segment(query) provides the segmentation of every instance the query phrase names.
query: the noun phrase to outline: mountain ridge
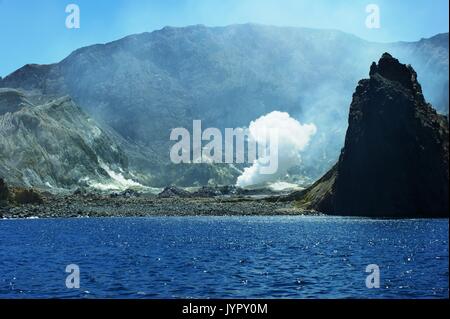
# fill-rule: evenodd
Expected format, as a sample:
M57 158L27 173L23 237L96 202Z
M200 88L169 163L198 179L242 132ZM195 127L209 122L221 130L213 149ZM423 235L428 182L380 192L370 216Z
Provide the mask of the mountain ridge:
M345 106L349 104L353 84L366 73L365 66L383 52L388 51L417 66L425 91L440 112L448 113L448 46L442 45L446 35L415 42L387 44L372 43L341 31L286 27L275 27L251 24L220 27L167 27L160 30L128 36L112 42L80 48L58 63L47 65L27 65L0 80L0 87L9 87L33 91L37 94L56 96L69 95L86 112L105 128L110 128L127 143L135 145L130 165L148 177L147 184L162 186L175 183L180 174L188 174L190 167L176 167L177 174L171 173L174 167L168 163L170 146L169 133L172 128L181 127L190 128L194 119L201 119L205 126L219 128L247 126L250 122L274 110L287 112L302 122L315 123L320 131L303 157L303 164L296 171L312 180L318 178L333 164L343 143L348 112ZM208 170L211 178L202 177L202 182L194 177L187 179L186 183L202 183L216 176L214 170ZM226 182L233 183L233 175L229 169Z
M18 106L14 109L8 109L3 113L4 105L0 103L0 175L13 185L20 186L56 189L65 188L69 189L78 186L89 186L93 183L100 185L115 184L113 171L126 175L128 170L128 159L118 145L91 119L67 96L50 100L38 105L31 103L33 97L22 91L0 89L0 102L6 94L7 96L15 95ZM27 105L21 102L27 100Z
M0 76L0 79L4 79L21 69L27 66L51 66L60 63L78 51L99 46L103 46L124 40L128 38L132 38L172 29L180 29L197 28L199 27L209 29L223 29L231 27L250 26L256 26L272 28L317 31L327 31L339 33L356 38L367 43L380 44L414 43L422 41L431 41L434 39L439 39L439 43L444 40L449 38L449 32L443 32L427 37L423 37L419 39L406 41L401 40L384 42L373 41L338 29L328 28L323 28L323 29L303 27L288 26L284 26L255 23L240 23L238 24L233 24L221 26L210 26L202 24L196 24L184 26L175 26L167 25L159 29L151 31L145 31L128 35L126 35L110 41L85 45L72 51L64 58L58 61L49 63L36 63L30 62L3 76ZM448 47L448 40L447 42L447 49Z

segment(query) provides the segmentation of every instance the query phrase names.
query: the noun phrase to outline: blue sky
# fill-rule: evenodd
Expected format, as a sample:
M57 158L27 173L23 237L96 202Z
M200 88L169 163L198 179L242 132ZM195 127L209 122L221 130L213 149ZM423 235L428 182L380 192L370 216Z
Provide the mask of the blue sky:
M0 76L4 76L27 63L49 63L58 62L77 48L91 44L108 42L133 33L137 33L159 29L167 25L178 26L201 24L216 26L250 22L274 25L337 29L357 35L367 40L386 42L402 40L411 41L448 31L449 17L449 0L68 0L0 0ZM71 3L79 5L81 13L81 29L66 29L65 24L66 15L65 6ZM381 29L368 29L365 25L367 14L364 9L372 2L380 7Z

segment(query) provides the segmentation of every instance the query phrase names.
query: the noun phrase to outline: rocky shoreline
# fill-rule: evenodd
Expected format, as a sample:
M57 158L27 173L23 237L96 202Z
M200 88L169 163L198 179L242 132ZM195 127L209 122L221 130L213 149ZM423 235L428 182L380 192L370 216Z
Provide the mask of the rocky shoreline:
M6 219L21 218L66 218L89 217L139 217L162 216L243 216L320 215L316 212L303 210L296 207L294 201L278 201L278 197L271 194L252 194L209 195L205 190L193 193L173 188L166 188L163 192L157 195L149 193L141 193L133 191L105 194L77 191L71 194L59 194L41 193L42 204L10 204L0 207L0 218Z

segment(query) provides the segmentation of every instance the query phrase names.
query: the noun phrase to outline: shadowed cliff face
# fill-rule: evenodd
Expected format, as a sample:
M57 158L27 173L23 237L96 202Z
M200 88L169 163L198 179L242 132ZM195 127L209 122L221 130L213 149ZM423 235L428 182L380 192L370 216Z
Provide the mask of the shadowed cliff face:
M0 180L0 205L4 202L6 202L9 196L9 191L7 186L5 182L1 177Z
M426 103L416 73L411 66L402 64L386 52L377 63L372 64L370 71L370 79L361 80L356 88L350 108L349 125L346 135L345 144L338 162L325 176L309 189L299 195L299 202L303 207L333 214L346 215L379 216L447 216L449 207L449 152L448 148L449 140L448 119L444 116L437 114L430 104Z

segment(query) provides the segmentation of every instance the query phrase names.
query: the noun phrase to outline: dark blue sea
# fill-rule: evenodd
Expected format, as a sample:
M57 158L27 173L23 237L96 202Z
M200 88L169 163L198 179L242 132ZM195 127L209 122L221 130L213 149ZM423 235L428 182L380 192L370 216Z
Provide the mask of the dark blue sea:
M0 298L401 298L449 298L448 220L382 220L330 217L156 217L144 218L0 220ZM75 263L80 269L80 288L66 288L66 267ZM379 266L380 288L366 288L366 267L369 263Z

